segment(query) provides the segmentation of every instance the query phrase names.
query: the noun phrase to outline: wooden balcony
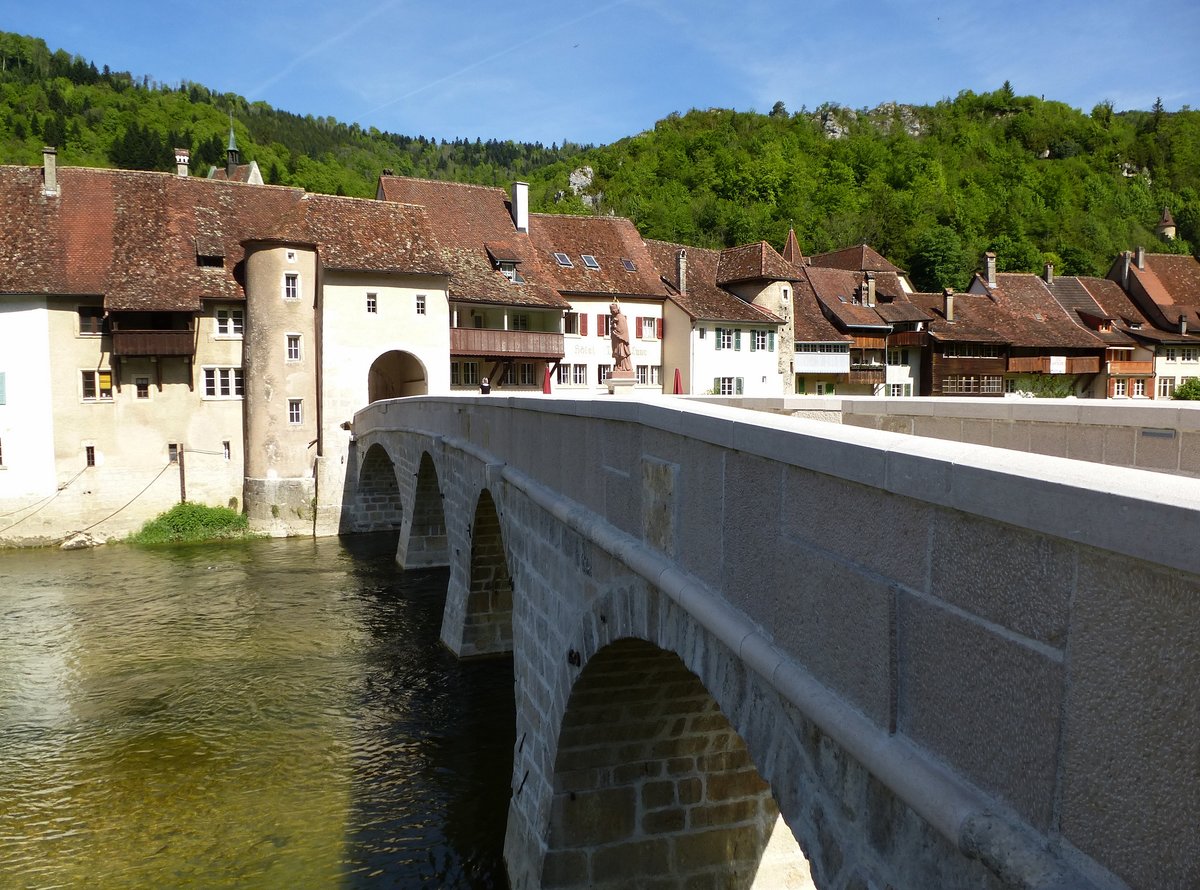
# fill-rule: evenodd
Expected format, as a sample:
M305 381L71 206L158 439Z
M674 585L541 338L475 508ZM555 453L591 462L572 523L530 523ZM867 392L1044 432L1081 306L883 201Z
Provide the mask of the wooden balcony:
M845 382L849 384L858 384L867 385L882 384L886 382L886 366L870 367L864 365L858 368L852 368L846 376Z
M195 353L195 339L193 330L154 330L120 329L114 326L111 332L112 348L112 355L116 357L181 356L192 357Z
M913 347L923 347L927 345L928 339L928 334L923 331L902 331L889 334L886 341L888 348Z
M1107 363L1107 372L1109 376L1119 377L1123 376L1134 377L1150 377L1155 375L1155 362L1151 361L1111 361Z
M1007 372L1015 373L1066 374L1070 375L1099 373L1100 368L1100 358L1096 356L1065 357L1065 365L1052 369L1052 356L1025 356L1023 357L1009 357L1007 365Z
M452 356L473 356L554 359L561 359L564 355L564 336L556 332L518 331L472 328L450 328L450 351Z

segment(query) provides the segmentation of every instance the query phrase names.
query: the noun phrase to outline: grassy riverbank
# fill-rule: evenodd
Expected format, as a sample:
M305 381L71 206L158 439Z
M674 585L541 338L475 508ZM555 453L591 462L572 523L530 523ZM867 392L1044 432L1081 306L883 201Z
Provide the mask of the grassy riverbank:
M142 545L197 543L209 541L261 537L250 530L247 517L243 514L225 507L210 507L185 501L144 524L142 529L126 538L127 543Z

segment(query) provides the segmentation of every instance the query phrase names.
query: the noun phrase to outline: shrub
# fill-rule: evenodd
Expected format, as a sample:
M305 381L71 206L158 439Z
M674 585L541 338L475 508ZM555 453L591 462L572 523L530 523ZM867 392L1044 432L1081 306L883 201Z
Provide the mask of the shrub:
M245 515L224 507L210 507L185 501L146 523L141 530L127 538L130 543L149 544L185 543L244 537L251 537L248 520Z
M1183 383L1174 390L1173 399L1186 400L1200 400L1200 378L1193 378Z

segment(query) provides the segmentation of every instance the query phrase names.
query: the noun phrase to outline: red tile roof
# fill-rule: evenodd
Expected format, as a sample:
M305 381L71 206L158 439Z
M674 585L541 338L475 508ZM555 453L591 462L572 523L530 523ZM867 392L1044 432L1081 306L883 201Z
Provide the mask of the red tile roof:
M789 228L788 235L781 255L788 262L796 266L801 266L807 263L799 244L794 228Z
M718 287L716 277L720 255L718 251L650 240L645 243L659 275L668 282L669 298L694 320L715 321L739 321L751 323L783 324L782 319L767 310L746 301ZM680 249L686 250L687 291L681 294L675 286L677 276L676 259Z
M865 243L860 245L815 255L809 258L809 264L813 266L859 271L889 272L901 275L906 274L904 270L892 263Z
M505 190L490 187L383 175L379 183L379 195L385 201L424 206L427 221L440 248L443 263L450 273L449 294L452 301L565 309L571 304L558 293L557 282L538 254L528 234L516 231L509 209ZM514 260L519 260L520 282L510 281L495 267L487 246L503 244Z
M1098 337L1079 325L1075 316L1058 302L1042 277L1031 273L997 273L997 286L989 289L982 278L976 275L975 286L990 294L1009 317L1008 329L1002 332L1013 346L1046 349L1055 348L1098 349L1106 345Z
M754 244L744 245L726 249L721 252L717 273L717 284L722 286L740 282L760 280L796 280L799 274L796 267L787 261L764 240Z
M939 342L974 342L994 344L1005 344L1010 342L1007 332L1012 327L1012 317L1005 312L987 295L964 293L954 293L954 321L946 322L944 309L945 299L944 294L914 293L907 296L909 301L925 311L931 320L927 328L932 339Z
M811 279L804 270L800 270L793 291L793 317L794 341L811 343L850 342L854 338L839 331L823 312Z
M621 217L565 215L530 213L530 236L539 254L539 258L550 270L560 292L567 294L601 294L615 296L645 296L661 299L667 295L655 265L639 232L630 220ZM566 254L572 263L571 267L560 266L552 255L557 252ZM585 254L593 256L600 269L587 268L581 258ZM635 268L629 272L625 267L621 259L631 259Z

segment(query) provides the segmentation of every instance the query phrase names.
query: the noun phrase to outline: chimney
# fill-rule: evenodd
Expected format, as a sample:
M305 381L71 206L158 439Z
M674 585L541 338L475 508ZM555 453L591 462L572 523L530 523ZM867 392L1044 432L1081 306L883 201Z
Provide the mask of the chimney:
M1181 336L1187 335L1188 326L1187 317L1185 314L1181 314L1178 319L1179 325L1179 332Z
M687 273L686 250L680 249L677 253L676 259L677 261L677 288L682 295L687 292Z
M1128 251L1123 251L1121 255L1121 284L1122 288L1128 291L1129 276L1131 260L1131 253Z
M182 177L188 177L189 171L190 153L188 149L182 148L176 148L175 153L176 173Z
M43 151L43 175L44 179L43 192L46 196L58 195L59 191L57 176L57 148L52 146L44 146Z
M876 302L876 286L875 273L872 271L865 271L865 278L864 301L866 306L870 307L874 307Z
M515 227L518 232L527 233L529 229L528 182L515 181L512 188L511 212Z
M944 316L946 321L951 323L954 322L954 291L950 288L945 288L943 293L944 299Z
M996 252L988 250L984 255L985 261L985 283L990 288L995 288L997 285L996 272Z
M1139 271L1144 271L1145 267L1145 250L1144 246L1138 246L1136 253L1136 264Z
M1054 281L1054 265L1051 263L1046 263L1044 267L1044 280L1047 285L1053 285Z

